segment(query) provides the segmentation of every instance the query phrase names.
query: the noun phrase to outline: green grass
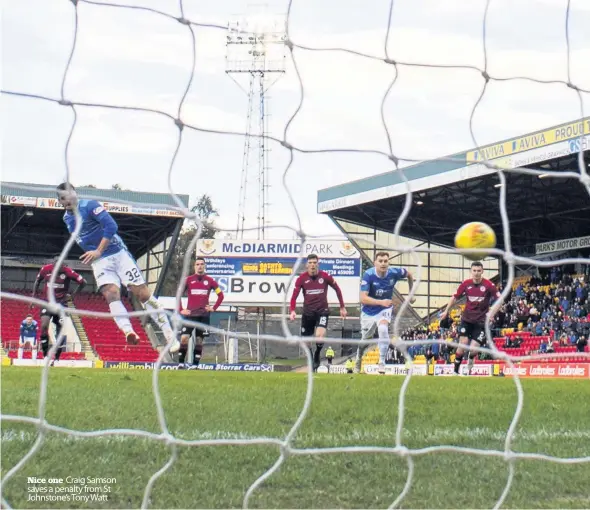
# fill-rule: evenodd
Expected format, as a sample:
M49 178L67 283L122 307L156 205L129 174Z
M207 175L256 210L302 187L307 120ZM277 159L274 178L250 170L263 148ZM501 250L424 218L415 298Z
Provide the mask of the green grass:
M4 487L3 496L15 508L127 508L140 506L147 480L169 460L170 450L164 443L124 436L78 439L50 432L37 453ZM183 439L285 437L303 406L306 383L305 374L281 373L243 373L175 372L161 372L161 393L170 432ZM516 390L510 378L414 378L407 391L403 444L412 449L442 444L501 450L516 404ZM253 494L249 506L257 508L387 508L402 490L407 476L407 461L395 455L379 453L342 453L326 455L290 455L280 469ZM390 377L315 375L311 409L293 443L297 448L347 446L395 446L399 391L404 378ZM151 386L152 371L54 369L50 373L46 419L52 424L85 431L109 428L135 428L160 433ZM150 502L151 508L241 508L246 489L277 460L280 452L275 445L180 447L177 463L155 483ZM565 457L590 456L590 385L589 381L524 380L525 403L513 450ZM505 460L498 458L439 452L416 457L414 479L402 508L491 508L500 496L509 473ZM515 463L515 478L504 508L589 508L588 464L562 465L541 461L520 460ZM114 477L108 501L95 503L27 501L28 477ZM2 413L36 416L40 370L12 367L2 369ZM2 422L2 476L18 462L36 440L35 426Z

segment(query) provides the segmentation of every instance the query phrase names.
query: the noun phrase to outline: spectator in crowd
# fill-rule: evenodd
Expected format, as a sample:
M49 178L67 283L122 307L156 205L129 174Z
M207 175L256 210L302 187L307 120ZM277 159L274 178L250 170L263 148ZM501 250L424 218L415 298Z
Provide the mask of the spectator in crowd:
M543 337L540 343L539 350L540 353L545 353L547 352L548 344L547 339L544 337Z
M389 347L388 352L386 356L386 364L405 364L405 359L401 351L392 344Z

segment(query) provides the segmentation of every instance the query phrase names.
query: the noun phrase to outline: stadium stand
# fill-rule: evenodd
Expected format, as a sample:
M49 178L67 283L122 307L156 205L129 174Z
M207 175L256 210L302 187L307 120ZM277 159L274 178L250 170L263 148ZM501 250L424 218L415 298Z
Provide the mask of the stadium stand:
M29 305L23 302L10 300L3 300L1 310L1 326L0 333L3 347L6 351L6 355L10 358L16 358L18 349L20 325L22 321L29 312ZM64 352L61 357L62 360L75 359L85 359L85 353L81 352ZM40 310L36 306L31 312L35 320L40 324ZM32 353L30 349L25 349L23 353L23 359L32 359ZM23 291L13 291L16 294L23 294L30 295L30 293Z
M582 274L561 274L559 269L555 269L540 278L524 275L515 278L511 292L498 314L492 329L495 344L498 350L507 352L512 356L525 356L537 353L554 353L559 354L581 352L589 352L588 339L590 332L590 287L588 275ZM453 325L449 331L441 331L437 320L433 320L428 326L421 326L404 330L402 334L402 340L446 339L455 341L457 337L457 329L463 305L451 310ZM409 353L415 363L420 364L426 363L427 356L434 362L443 364L453 360L452 348L435 344L428 346L409 347ZM363 356L363 364L377 364L379 354L377 349L372 349ZM392 348L390 355L390 363L404 363L406 359ZM544 361L582 361L578 358L572 357L549 358ZM481 354L475 363L486 363L490 360Z
M140 343L136 345L127 345L125 338L112 319L83 316L81 320L91 346L98 356L104 361L129 361L152 362L158 358L158 352L154 350L142 325L141 321L135 316L130 319L134 329L140 337ZM82 293L74 298L76 308L93 311L109 312L108 306L102 295ZM133 311L133 307L127 298L121 298L128 311Z
M93 351L102 361L135 361L148 362L157 360L158 354L149 341L147 334L138 318L130 318L134 328L140 337L140 344L133 346L127 345L124 337L112 319L89 317L82 317L81 321ZM0 332L3 346L9 358L17 358L20 324L27 314L29 309L28 304L22 302L10 300L2 300L1 317L2 322ZM82 293L75 297L75 307L81 309L108 312L108 306L101 295L86 293ZM61 355L61 360L74 359L86 359L86 352L66 352ZM35 320L40 323L39 308L35 307L32 312ZM27 348L23 354L23 359L31 359L31 351ZM122 300L129 311L134 310L127 299ZM27 291L11 291L15 293L30 295Z

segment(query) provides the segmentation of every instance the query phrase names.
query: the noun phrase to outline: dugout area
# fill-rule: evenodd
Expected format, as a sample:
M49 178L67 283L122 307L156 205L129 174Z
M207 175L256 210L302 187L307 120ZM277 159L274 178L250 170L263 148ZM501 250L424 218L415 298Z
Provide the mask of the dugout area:
M2 289L31 289L40 266L62 252L70 236L63 221L64 210L57 202L54 188L47 185L1 182L1 206ZM184 219L182 215L172 208L178 206L168 193L147 193L86 187L77 187L79 198L93 198L102 202L118 224L120 235L144 272L147 281L156 295L167 274L172 254L176 245ZM68 263L73 269L83 272L90 285L94 285L92 273L88 267L78 263L78 259L82 252L78 245L74 244L67 255ZM184 205L188 206L189 195L177 195Z

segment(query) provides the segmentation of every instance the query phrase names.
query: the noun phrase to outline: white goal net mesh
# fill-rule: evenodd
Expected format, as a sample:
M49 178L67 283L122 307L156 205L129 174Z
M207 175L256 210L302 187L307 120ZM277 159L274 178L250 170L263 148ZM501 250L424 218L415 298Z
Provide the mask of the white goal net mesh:
M70 54L64 69L60 96L49 97L12 90L1 90L4 95L21 99L56 103L72 112L71 130L64 144L64 164L68 183L70 179L70 150L77 128L77 114L80 109L111 109L139 111L168 118L177 128L177 137L168 168L168 191L176 203L175 210L198 224L199 228L188 250L180 283L184 281L190 270L189 256L196 246L202 226L198 217L185 206L175 193L171 183L176 161L187 129L224 136L244 136L245 133L209 129L206 124L192 125L184 120L183 109L198 64L195 50L196 32L202 27L224 31L227 27L185 18L185 5L188 1L179 0L177 12L165 12L145 7L87 0L71 0L73 15ZM522 80L559 84L575 93L579 99L581 119L584 115L582 95L590 92L576 85L572 77L570 66L570 44L571 0L563 1L565 56L567 63L567 81L554 80L546 81L524 77L495 77L488 71L488 53L486 35L486 22L488 11L494 0L488 0L481 24L481 42L484 55L484 68L398 61L390 51L390 42L397 1L390 0L388 18L384 23L383 55L373 55L342 48L322 48L306 46L289 36L289 18L297 0L288 4L286 45L299 82L300 99L280 138L265 137L290 153L289 164L284 168L282 182L298 221L297 225L281 226L297 234L303 243L308 239L300 220L298 207L286 180L296 153L349 152L378 154L392 162L407 186L405 206L395 226L395 245L375 247L398 253L413 253L418 269L417 278L412 292L404 300L394 322L394 339L400 339L400 319L420 285L420 259L416 253L437 250L407 246L401 242L400 232L412 209L412 193L401 163L415 162L394 151L394 144L383 110L397 79L397 70L406 66L427 68L470 69L482 77L481 93L473 106L469 127L474 148L480 146L473 125L473 119L490 83L495 81ZM78 102L69 97L67 91L79 30L78 13L86 3L108 9L128 9L150 12L178 24L178 31L184 30L192 42L192 54L187 52L186 59L191 59L191 71L178 98L178 107L175 115L154 109L88 102ZM284 336L267 335L267 339L279 342L299 342L307 355L308 366L306 395L302 409L286 436L274 438L183 440L170 433L159 387L160 367L167 350L161 352L153 372L153 392L161 433L153 433L138 429L113 429L88 431L72 430L51 424L46 419L49 361L43 367L37 417L1 414L2 422L19 422L37 426L38 435L31 449L3 476L2 487L39 451L49 432L75 437L132 436L166 444L170 449L170 460L151 476L145 488L142 507L148 507L155 481L173 466L178 457L178 447L226 445L272 445L280 447L280 454L273 465L250 485L244 496L243 507L247 508L252 495L263 483L279 470L288 456L369 453L383 453L402 457L407 463L407 478L404 488L391 503L390 508L401 507L414 481L414 458L442 451L499 458L505 460L508 475L504 486L493 508L501 507L512 487L517 459L529 459L561 464L589 463L590 457L564 458L537 453L520 453L512 450L513 439L523 408L524 392L516 370L512 372L518 398L513 417L505 436L504 449L495 450L443 445L414 449L404 446L404 424L406 392L413 376L410 369L401 388L394 446L314 448L295 448L293 442L310 409L314 385L311 352L302 339L291 334L287 324L287 298L285 294L282 324ZM395 76L383 96L381 103L382 126L390 151L382 152L350 148L329 148L313 150L295 147L289 140L290 127L302 107L306 88L299 72L295 49L311 52L345 52L386 63L396 70ZM511 249L510 224L506 204L506 171L536 175L547 174L556 179L569 179L572 186L584 186L590 198L590 179L584 160L584 153L579 151L578 172L556 172L523 167L513 169L499 168L489 161L480 162L496 170L501 186L498 206L501 212L504 249L486 250L489 254L502 257L508 267L507 281L502 292L502 299L494 304L495 309L499 308L511 289L517 264L547 267L563 264L589 264L590 260L574 258L551 261L541 261L517 256ZM58 304L51 289L49 303L8 292L1 292L2 299L17 300L52 307L60 314L113 318L110 314L78 309L68 309ZM495 349L488 318L485 328L490 349L480 349L512 367L517 359ZM81 225L77 213L77 227L64 248L57 264L62 264L74 244ZM171 314L170 318L176 333L183 324L196 325L182 319L180 315ZM540 360L548 357L573 356L569 353L527 356ZM328 338L327 343L353 343L358 346L359 341ZM397 340L396 346L404 351L410 343ZM300 256L292 274L294 279L303 260ZM410 342L414 346L434 343L430 340ZM136 317L147 315L147 310L129 314ZM10 502L2 497L3 508L11 508ZM84 198L102 200L99 196L84 195ZM151 204L162 209L171 208L163 204ZM589 353L579 353L580 359L590 357ZM58 276L54 271L50 287ZM23 185L22 190L36 190ZM175 299L180 299L180 286Z

